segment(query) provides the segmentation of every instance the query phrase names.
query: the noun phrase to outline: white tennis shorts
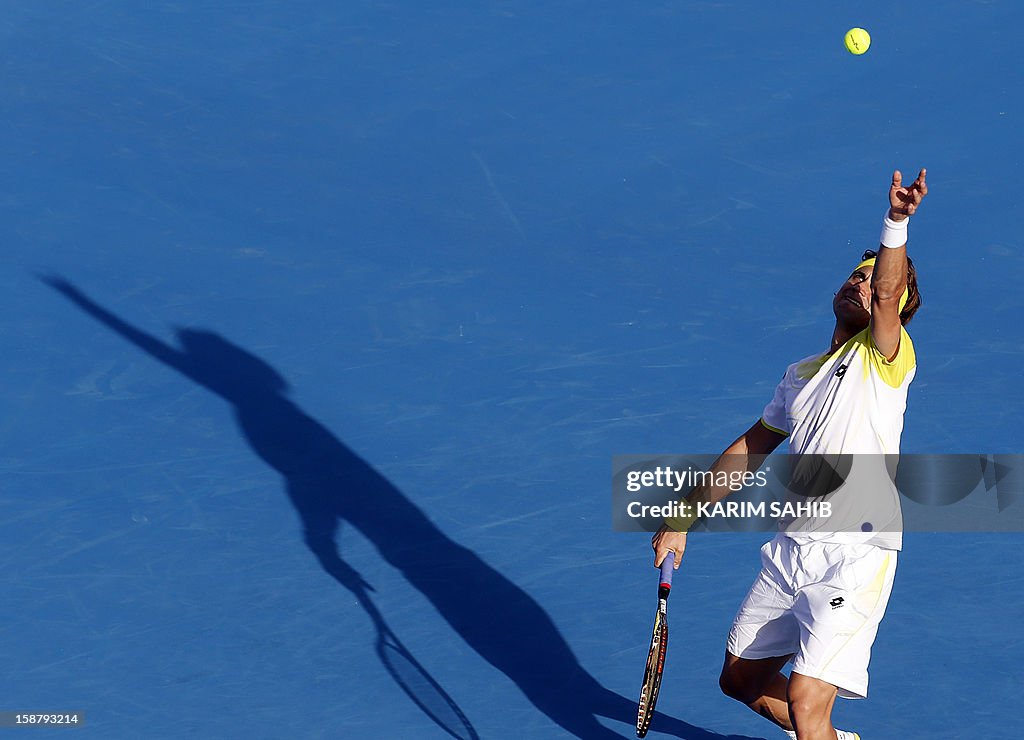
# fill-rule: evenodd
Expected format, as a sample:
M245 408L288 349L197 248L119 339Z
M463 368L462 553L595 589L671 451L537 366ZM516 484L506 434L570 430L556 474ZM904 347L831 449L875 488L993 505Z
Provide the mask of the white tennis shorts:
M761 548L762 569L736 615L726 646L730 653L741 658L752 659L792 655L793 671L835 685L840 696L847 698L866 698L870 651L891 592L898 552L864 544L798 543L781 533Z

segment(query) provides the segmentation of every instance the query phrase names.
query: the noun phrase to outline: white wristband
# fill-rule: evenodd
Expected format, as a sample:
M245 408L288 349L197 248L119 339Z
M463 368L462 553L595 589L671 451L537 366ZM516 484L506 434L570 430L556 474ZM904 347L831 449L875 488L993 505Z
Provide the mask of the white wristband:
M887 214L884 219L880 239L881 246L889 248L897 248L905 246L907 243L909 217L899 222L892 220Z

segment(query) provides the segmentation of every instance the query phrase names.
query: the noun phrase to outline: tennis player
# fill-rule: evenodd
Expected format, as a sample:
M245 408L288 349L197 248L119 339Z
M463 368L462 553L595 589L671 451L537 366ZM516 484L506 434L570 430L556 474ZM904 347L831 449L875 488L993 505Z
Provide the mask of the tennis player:
M780 524L780 533L761 549L762 567L731 628L720 684L724 694L739 700L799 740L859 740L858 733L834 729L830 718L835 698L866 698L870 650L890 595L902 536L898 500L893 486L894 506L874 507L873 521L831 532L798 520ZM893 174L879 252L868 251L833 297L835 324L828 350L790 365L760 419L727 448L712 469L756 470L767 456L788 438L791 455L878 455L898 453L908 389L917 368L913 345L905 327L920 305L915 269L906 254L908 222L927 193L924 168L910 186L904 188L900 171ZM669 519L653 538L656 567L672 551L678 568L695 517ZM720 500L729 489L697 489L686 497L691 503ZM789 678L780 670L792 660Z

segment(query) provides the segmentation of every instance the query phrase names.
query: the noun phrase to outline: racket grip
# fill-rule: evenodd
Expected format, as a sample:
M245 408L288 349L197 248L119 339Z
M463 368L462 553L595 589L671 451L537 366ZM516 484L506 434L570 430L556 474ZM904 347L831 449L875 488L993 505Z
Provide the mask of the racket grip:
M660 584L671 587L674 568L675 557L675 553L670 551L666 555L660 567Z

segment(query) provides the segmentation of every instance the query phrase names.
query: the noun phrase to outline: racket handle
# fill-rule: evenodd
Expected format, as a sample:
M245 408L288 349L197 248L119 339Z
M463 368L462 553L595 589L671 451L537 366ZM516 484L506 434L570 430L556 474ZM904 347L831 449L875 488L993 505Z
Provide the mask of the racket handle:
M666 555L660 567L660 585L671 587L674 568L675 557L675 553L670 551Z

